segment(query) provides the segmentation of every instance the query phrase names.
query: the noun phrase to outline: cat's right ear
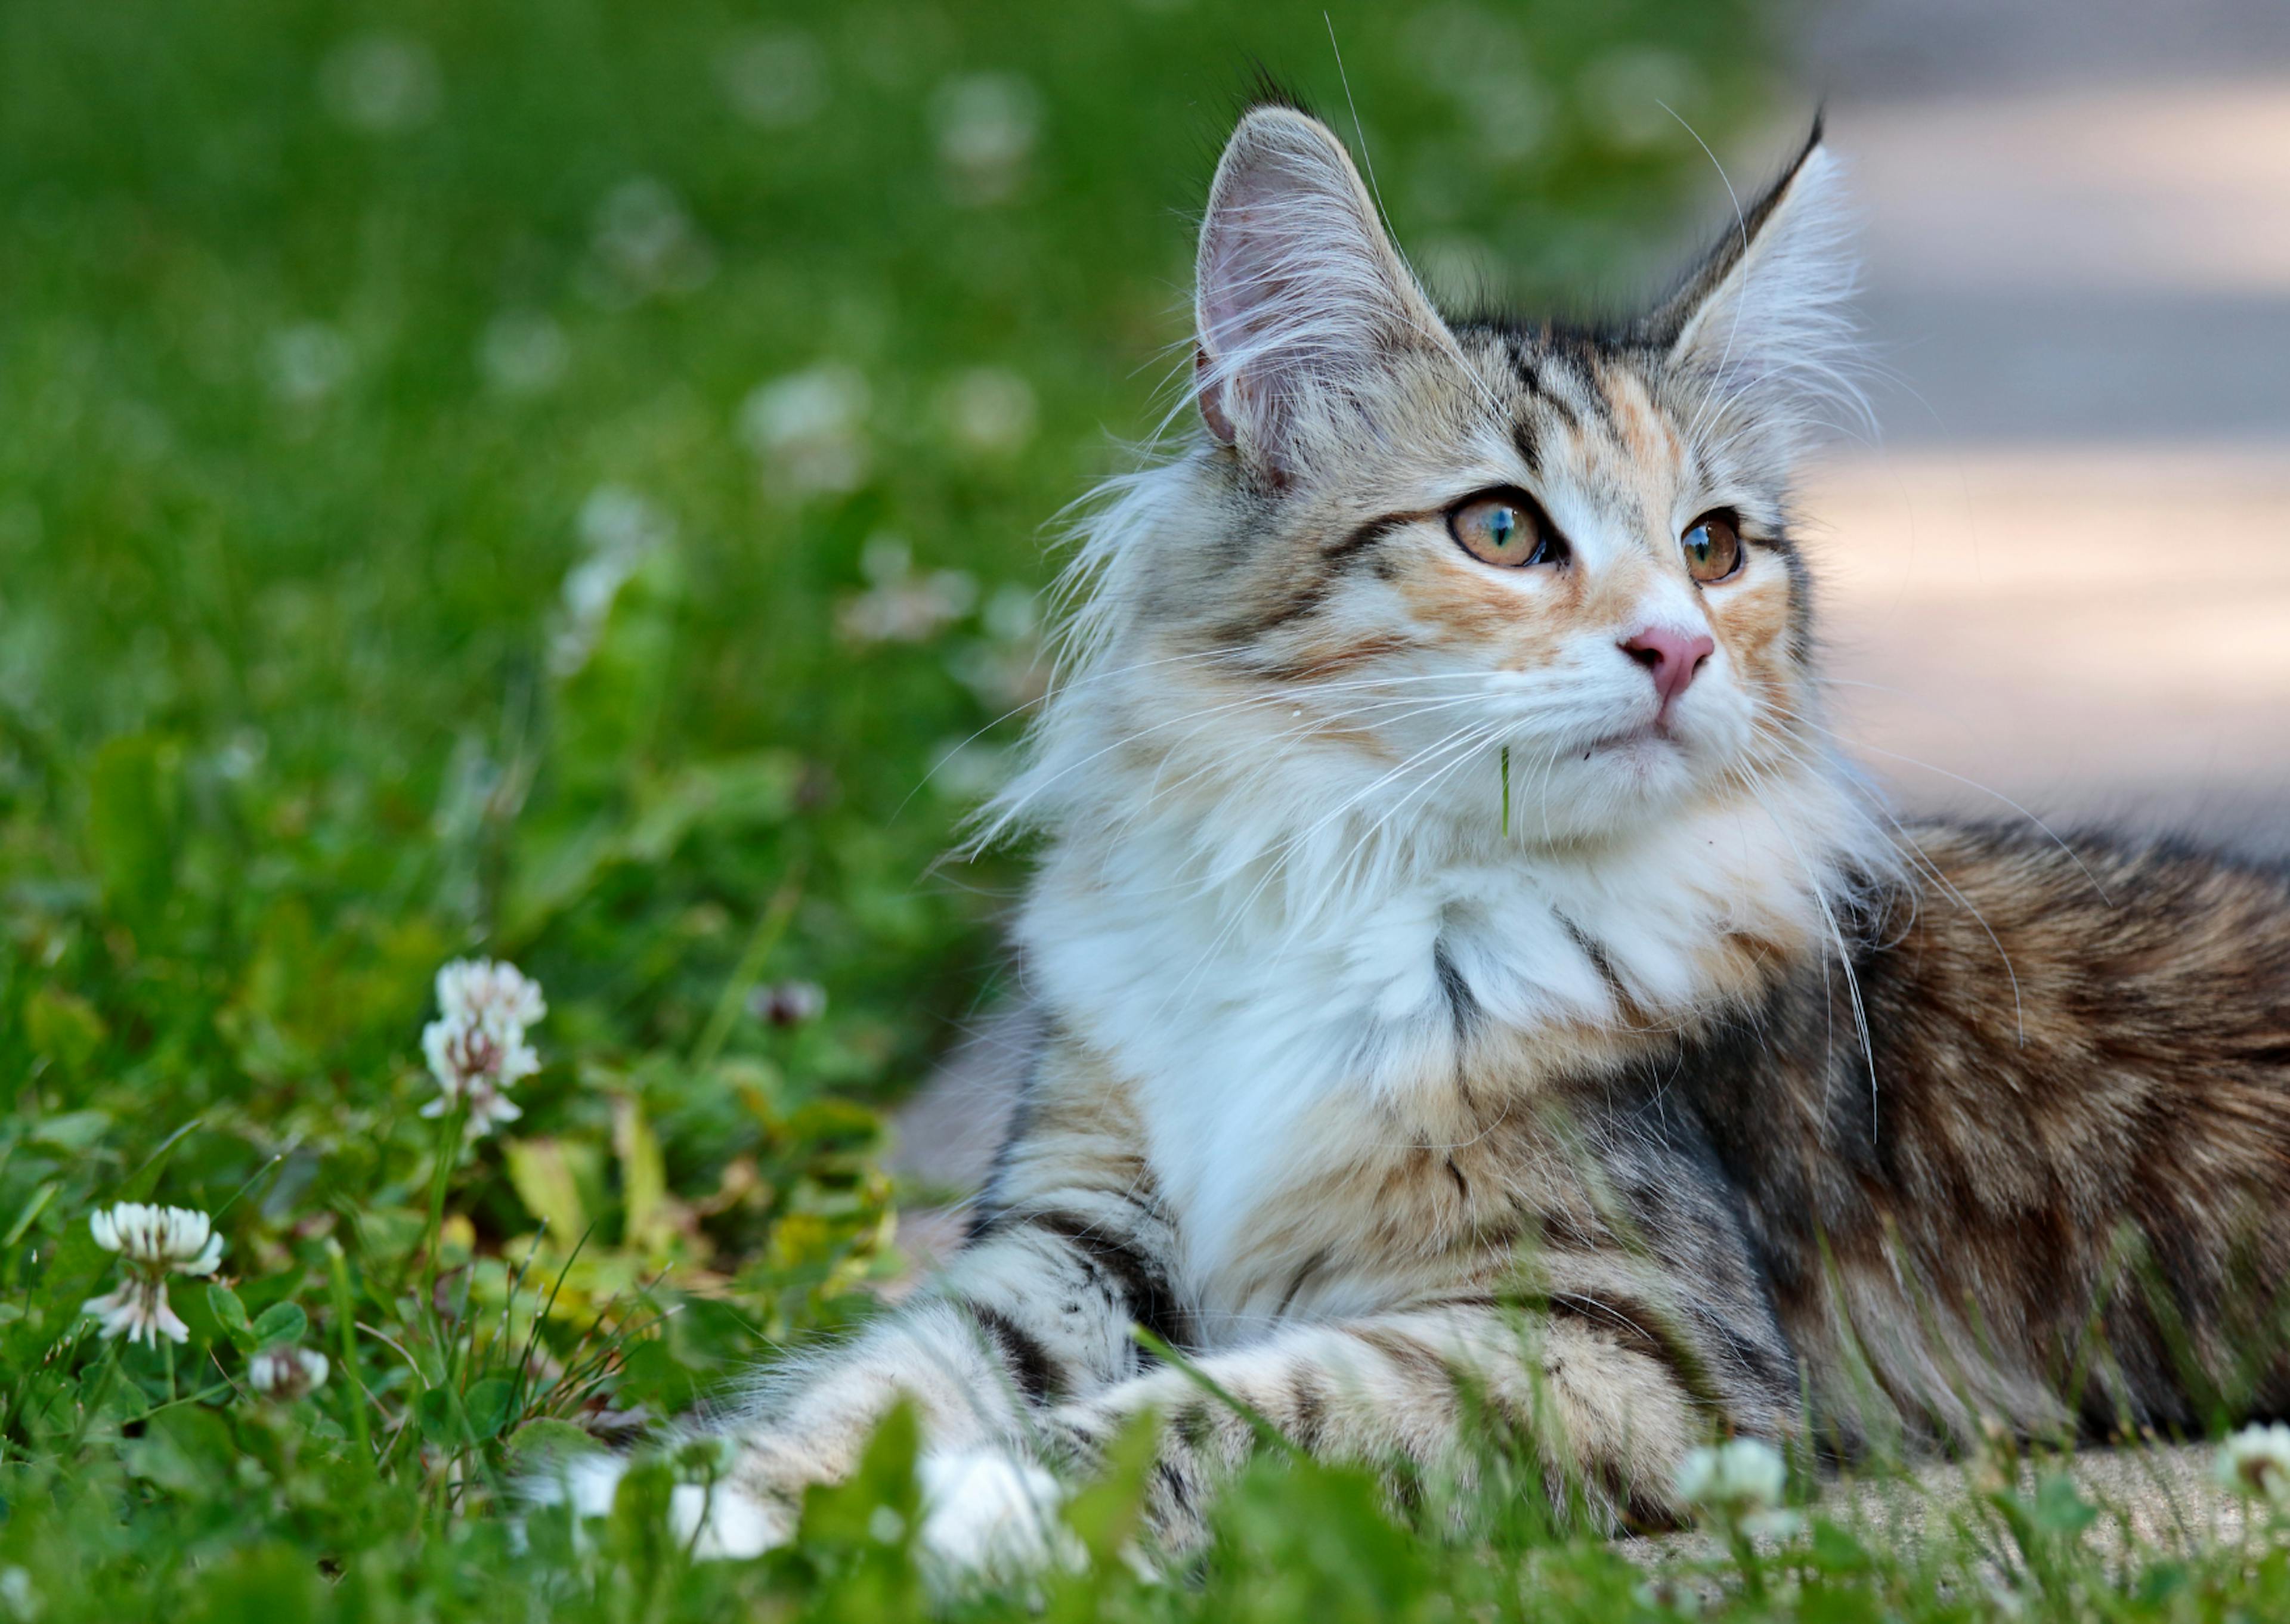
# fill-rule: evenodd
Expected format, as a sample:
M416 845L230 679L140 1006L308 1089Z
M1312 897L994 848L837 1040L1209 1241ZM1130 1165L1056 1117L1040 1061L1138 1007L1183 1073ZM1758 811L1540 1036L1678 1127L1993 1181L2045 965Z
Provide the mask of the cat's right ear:
M1773 186L1742 212L1710 254L1646 324L1646 335L1680 372L1701 380L1721 412L1758 425L1784 458L1802 452L1822 425L1863 417L1867 407L1857 385L1851 303L1857 276L1841 167L1824 143L1817 119L1795 162Z
M1200 236L1197 269L1196 396L1205 426L1277 484L1288 483L1365 405L1376 360L1400 347L1453 342L1380 223L1375 205L1341 141L1319 121L1283 106L1253 110L1236 130L1217 168Z

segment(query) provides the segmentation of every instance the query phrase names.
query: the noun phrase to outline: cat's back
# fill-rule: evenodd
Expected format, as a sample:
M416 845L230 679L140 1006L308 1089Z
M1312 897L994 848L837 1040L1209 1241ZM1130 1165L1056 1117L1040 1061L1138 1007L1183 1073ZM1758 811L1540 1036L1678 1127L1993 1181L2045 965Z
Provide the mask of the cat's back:
M2283 1387L2278 1357L2252 1352L2290 1270L2290 870L2174 841L2094 833L2056 836L2031 825L1907 824L1903 876L1875 900L1843 964L1799 966L1696 1073L1692 1094L1744 1196L1791 1336L1815 1367L1865 1360L1899 1407L1948 1426L1984 1410L2030 1422L2062 1420L2058 1382L2081 1363L2095 1371L2083 1397L2091 1420L2192 1420L2198 1388Z

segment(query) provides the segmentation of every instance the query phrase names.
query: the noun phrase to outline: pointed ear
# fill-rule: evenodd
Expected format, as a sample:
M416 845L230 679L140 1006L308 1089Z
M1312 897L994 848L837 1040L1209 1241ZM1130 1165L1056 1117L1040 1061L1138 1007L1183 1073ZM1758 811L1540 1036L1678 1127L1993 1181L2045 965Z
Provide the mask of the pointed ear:
M1318 121L1285 107L1251 111L1236 130L1217 168L1200 236L1197 269L1196 397L1207 428L1280 483L1310 461L1316 444L1363 409L1378 358L1406 347L1453 347L1453 340L1389 241L1367 190L1340 140Z
M1848 371L1856 347L1849 302L1858 282L1840 164L1824 144L1819 122L1789 171L1743 212L1710 254L1648 323L1648 336L1666 351L1672 366L1702 379L1730 412L1765 423L1782 435L1793 452L1818 425L1837 414L1864 415L1865 404Z

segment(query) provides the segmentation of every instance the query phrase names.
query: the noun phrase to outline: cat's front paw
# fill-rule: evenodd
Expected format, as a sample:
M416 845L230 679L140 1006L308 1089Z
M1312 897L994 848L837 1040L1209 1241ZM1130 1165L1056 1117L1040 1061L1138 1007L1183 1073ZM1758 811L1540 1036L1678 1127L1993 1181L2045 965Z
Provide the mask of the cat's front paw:
M749 1558L787 1542L794 1534L795 1516L783 1504L756 1496L728 1482L710 1484L678 1484L671 1491L668 1511L670 1531L697 1558L708 1560ZM610 1515L618 1488L630 1464L624 1456L589 1454L564 1461L554 1472L527 1480L524 1498L530 1506L569 1506L577 1522Z
M924 1514L918 1539L925 1559L948 1578L1016 1579L1060 1568L1076 1572L1086 1563L1085 1552L1059 1514L1065 1495L1056 1480L1041 1466L996 1448L925 1454L917 1464Z

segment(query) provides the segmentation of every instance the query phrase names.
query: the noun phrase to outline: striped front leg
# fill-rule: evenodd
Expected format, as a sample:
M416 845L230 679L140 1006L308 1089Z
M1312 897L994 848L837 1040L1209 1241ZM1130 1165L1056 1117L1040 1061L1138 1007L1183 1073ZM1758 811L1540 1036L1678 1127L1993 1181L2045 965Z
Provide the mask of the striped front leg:
M1600 1532L1676 1522L1675 1474L1685 1452L1719 1426L1773 1435L1787 1427L1789 1394L1758 1390L1726 1397L1692 1391L1672 1362L1640 1340L1563 1308L1524 1316L1477 1305L1429 1308L1350 1322L1290 1326L1253 1345L1203 1357L1190 1372L1164 1366L1053 1412L1052 1426L1077 1470L1087 1470L1117 1431L1143 1412L1158 1415L1161 1437L1147 1515L1164 1547L1181 1553L1202 1543L1210 1499L1260 1444L1255 1422L1207 1390L1203 1377L1314 1458L1476 1480L1469 1417L1493 1420L1532 1453L1556 1516L1583 1516Z

